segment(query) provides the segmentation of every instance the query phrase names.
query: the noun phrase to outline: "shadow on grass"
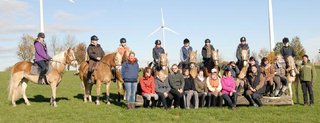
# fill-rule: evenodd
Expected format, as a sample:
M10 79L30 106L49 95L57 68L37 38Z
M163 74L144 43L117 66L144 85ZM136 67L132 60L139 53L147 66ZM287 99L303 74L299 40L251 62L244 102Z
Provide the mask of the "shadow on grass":
M32 98L28 98L29 101L32 102L50 102L50 99L52 98L47 98L42 95L36 95ZM61 100L70 100L66 97L57 97L56 100L58 102ZM16 101L18 102L15 103L19 104L24 103L24 99L22 98Z
M113 104L117 106L121 106L120 107L126 106L126 104L120 99L123 99L123 96L122 96L119 98L118 94L114 93L110 93L109 97L109 101L112 105ZM74 98L79 100L83 101L83 99L84 95L82 94L78 94L74 96ZM106 97L106 93L102 93L103 96L104 94L104 96L100 98L100 100L106 103L107 103ZM94 102L97 98L97 96L92 96L92 101Z

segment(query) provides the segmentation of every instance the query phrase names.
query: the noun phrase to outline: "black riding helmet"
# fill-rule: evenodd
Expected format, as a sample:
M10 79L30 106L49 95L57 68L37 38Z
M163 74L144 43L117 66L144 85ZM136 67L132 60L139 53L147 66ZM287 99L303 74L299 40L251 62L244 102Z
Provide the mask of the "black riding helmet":
M120 43L126 43L126 39L125 38L121 38L120 41Z
M211 43L210 39L205 39L205 43Z
M157 45L161 45L161 40L156 40L155 43Z
M91 40L98 41L99 40L97 36L96 35L92 35L94 36L91 36Z
M289 42L289 39L286 37L284 37L282 41L284 44Z
M185 44L190 43L189 39L187 38L185 39L184 39L183 43Z
M246 40L246 38L245 37L241 37L240 40L240 42L245 42Z
M43 32L39 32L41 33L38 33L37 37L40 38L45 38L45 34Z

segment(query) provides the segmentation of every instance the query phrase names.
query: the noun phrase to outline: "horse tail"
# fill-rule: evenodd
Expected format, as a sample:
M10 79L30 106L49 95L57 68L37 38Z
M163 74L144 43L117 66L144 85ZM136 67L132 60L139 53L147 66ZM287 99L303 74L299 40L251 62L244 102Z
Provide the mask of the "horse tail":
M9 81L8 90L9 91L8 96L8 100L12 101L16 101L18 98L18 97L21 93L22 85L21 87L20 81L16 81L13 74L12 73ZM15 98L12 98L13 97Z

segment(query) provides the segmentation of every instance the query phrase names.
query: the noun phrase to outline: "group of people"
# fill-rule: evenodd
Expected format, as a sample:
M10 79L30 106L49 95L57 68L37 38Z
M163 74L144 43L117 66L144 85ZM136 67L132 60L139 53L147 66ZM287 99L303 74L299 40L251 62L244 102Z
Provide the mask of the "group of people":
M211 43L210 39L206 39L201 53L203 58L203 67L197 68L197 75L194 79L190 74L189 61L189 53L193 50L188 39L184 39L182 47L180 51L180 56L182 68L182 72L180 72L178 65L174 63L171 67L171 72L168 76L160 69L160 54L165 52L161 45L161 40L155 40L155 46L152 51L153 61L155 68L159 71L158 75L153 76L151 67L144 68L143 75L139 79L139 68L138 61L135 55L126 44L126 38L120 38L120 45L117 51L125 58L122 63L121 72L124 82L126 93L127 109L134 109L138 83L141 88L142 94L144 98L144 107L153 107L157 106L161 103L166 109L171 107L173 100L173 107L177 108L179 107L188 109L193 107L196 108L203 107L222 106L224 99L224 104L232 109L236 109L237 95L244 95L252 106L262 106L261 99L262 95L277 96L281 96L286 89L288 83L287 76L287 65L285 59L289 56L295 57L295 51L289 44L289 38L283 38L284 47L281 50L281 54L277 56L275 63L269 63L268 58L263 58L260 65L254 57L250 57L249 64L244 83L235 82L242 68L243 61L241 55L241 50L250 50L245 37L241 37L239 45L236 52L237 62L231 61L226 67L222 67L223 75L220 77L220 69L215 68L213 62L212 53L215 49ZM305 105L314 103L312 87L312 82L315 82L315 70L313 64L311 64L307 55L304 55L302 65L298 67L300 72L299 77L301 81ZM47 84L45 74L48 69L48 62L52 58L48 55L46 46L44 42L44 33L39 33L35 43L35 54L36 62L40 68L39 84ZM91 38L91 42L87 49L87 53L89 57L89 64L88 73L89 83L93 83L91 78L96 65L102 58L105 54L102 48L97 42L99 39L94 34ZM240 93L241 87L245 90L243 94ZM309 93L310 101L308 102L307 92ZM207 75L205 70L209 70L210 74Z

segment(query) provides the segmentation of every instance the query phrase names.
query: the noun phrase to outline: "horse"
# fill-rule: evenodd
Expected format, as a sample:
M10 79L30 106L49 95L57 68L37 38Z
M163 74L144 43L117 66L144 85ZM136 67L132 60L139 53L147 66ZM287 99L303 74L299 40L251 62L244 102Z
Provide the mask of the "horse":
M216 50L212 50L212 55L211 53L212 60L212 64L211 62L212 66L210 65L209 64L206 68L205 66L205 73L206 75L210 75L211 74L211 70L214 68L219 72L220 71L219 62L219 50L218 49Z
M39 76L40 75L33 75L32 72L32 62L28 61L20 61L13 66L11 70L11 77L9 83L9 93L8 98L11 102L11 103L15 108L16 104L16 100L22 95L26 105L30 105L30 103L26 95L26 93L27 83L30 81L34 83L37 83ZM57 88L60 83L66 66L69 65L76 66L77 63L73 49L70 48L54 56L50 62L49 61L49 65L52 69L48 71L47 75L46 73L48 83L51 87L52 92L52 96L50 102L51 106L57 107L56 96L56 94Z
M286 72L288 83L289 96L292 98L293 94L292 89L292 84L294 83L296 86L295 85L296 89L295 87L296 92L296 96L297 102L299 102L298 97L298 86L299 82L298 84L296 77L297 79L296 75L299 74L299 71L297 70L295 62L293 57L292 56L288 56L286 60L287 60L287 67ZM293 102L292 103L293 105Z
M160 70L155 67L157 66L153 66L152 68L153 74L155 77L157 76L159 71L162 70L163 70L165 75L169 75L170 72L169 71L168 62L167 53L161 53L159 58L160 64Z
M116 69L116 76L117 80L118 92L119 93L123 94L123 82L122 78L120 74L120 70L122 61L122 57L120 53L116 52L105 55L105 56L102 57L101 61L97 64L93 73L93 81L95 82L96 86L96 92L97 96L96 103L97 105L101 105L100 104L101 84L105 83L106 85L106 98L107 104L110 104L109 99L110 91L110 87L112 76L112 68L115 67ZM88 69L89 66L87 62L82 62L79 68L79 77L80 77L84 93L84 102L88 102L86 101L92 102L91 91L94 83L88 83L87 73Z

